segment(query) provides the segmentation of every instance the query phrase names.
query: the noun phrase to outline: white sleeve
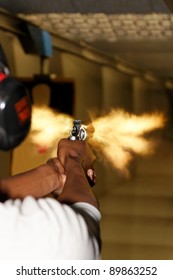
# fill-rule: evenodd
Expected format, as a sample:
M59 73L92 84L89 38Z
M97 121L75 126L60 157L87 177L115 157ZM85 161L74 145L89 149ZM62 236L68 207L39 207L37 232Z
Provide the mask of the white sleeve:
M100 235L99 225L100 219L100 212L94 207L86 203L77 203L71 206L60 203L54 199L50 198L43 198L36 200L32 197L27 196L23 201L18 199L14 200L9 200L4 203L0 203L0 219L1 223L0 238L0 259L59 259L63 260L68 259L100 259L100 249L99 245Z

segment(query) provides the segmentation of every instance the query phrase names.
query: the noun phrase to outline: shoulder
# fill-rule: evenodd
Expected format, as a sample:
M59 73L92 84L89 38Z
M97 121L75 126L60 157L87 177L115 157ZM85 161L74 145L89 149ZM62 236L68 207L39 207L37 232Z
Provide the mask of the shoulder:
M54 199L50 198L42 198L37 200L32 197L27 197L22 201L17 199L15 200L10 200L0 205L0 218L2 222L4 230L0 232L0 237L6 236L6 240L4 243L4 251L15 244L16 248L13 252L23 258L28 257L34 258L73 259L90 259L99 258L99 248L96 234L93 232L90 236L90 232L89 228L96 227L93 223L99 224L99 211L94 207L87 204L78 204L70 206L60 203ZM96 230L98 233L99 229Z
M82 216L89 216L99 223L101 216L99 210L95 207L88 203L79 202L71 205L63 204L52 198L44 198L36 199L30 196L27 196L26 198L22 200L18 199L12 200L8 200L4 203L0 203L0 215L2 214L8 216L12 215L15 216L17 215L21 217L32 218L39 215L51 215L53 212L57 219L62 219L62 215L69 216L67 215L78 216L79 213Z

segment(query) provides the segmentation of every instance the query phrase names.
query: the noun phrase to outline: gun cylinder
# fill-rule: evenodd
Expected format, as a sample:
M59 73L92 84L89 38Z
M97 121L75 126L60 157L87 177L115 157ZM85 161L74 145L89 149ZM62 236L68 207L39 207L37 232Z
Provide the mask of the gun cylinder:
M73 128L70 134L69 139L70 140L74 141L77 140L85 140L87 136L87 133L85 129L82 125L82 124L81 120L74 120L73 124Z

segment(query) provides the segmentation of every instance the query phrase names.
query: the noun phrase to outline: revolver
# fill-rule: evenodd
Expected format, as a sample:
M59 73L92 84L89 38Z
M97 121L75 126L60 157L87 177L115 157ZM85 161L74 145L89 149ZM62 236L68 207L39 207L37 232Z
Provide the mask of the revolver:
M73 141L76 140L85 140L87 136L87 134L86 130L82 124L81 120L74 120L73 123L73 127L70 133L70 135L68 139Z

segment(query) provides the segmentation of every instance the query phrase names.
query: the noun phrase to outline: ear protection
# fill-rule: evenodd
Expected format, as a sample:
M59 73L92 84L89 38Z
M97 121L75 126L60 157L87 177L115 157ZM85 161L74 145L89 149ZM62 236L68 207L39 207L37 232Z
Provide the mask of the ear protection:
M31 120L31 101L30 96L26 88L19 82L13 78L7 75L3 72L0 72L0 149L6 151L4 150L9 150L14 148L20 144L24 140L28 133L30 128Z

